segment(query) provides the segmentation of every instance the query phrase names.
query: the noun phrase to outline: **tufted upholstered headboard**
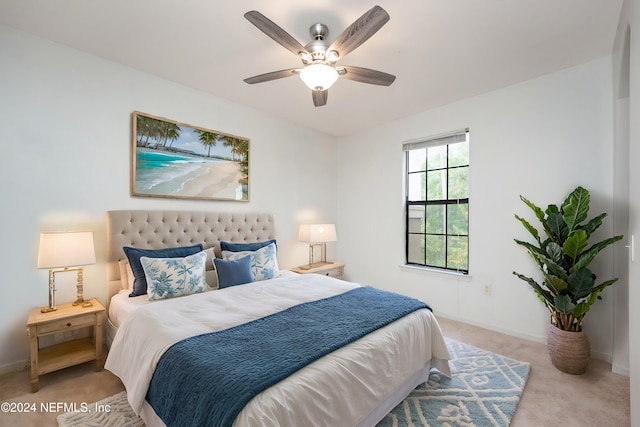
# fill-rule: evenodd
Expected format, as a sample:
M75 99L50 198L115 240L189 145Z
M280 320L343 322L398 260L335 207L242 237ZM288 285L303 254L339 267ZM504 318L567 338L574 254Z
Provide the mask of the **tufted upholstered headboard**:
M126 258L122 246L130 246L146 249L156 249L189 245L201 243L205 249L213 247L216 256L220 257L220 241L241 242L256 242L275 238L275 227L273 215L258 213L226 213L191 211L129 210L107 211L107 303L121 288L118 260Z

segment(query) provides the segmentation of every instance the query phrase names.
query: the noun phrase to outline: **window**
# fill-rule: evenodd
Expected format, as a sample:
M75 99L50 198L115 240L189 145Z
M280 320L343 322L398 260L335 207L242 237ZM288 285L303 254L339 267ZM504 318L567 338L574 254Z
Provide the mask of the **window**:
M450 270L467 274L469 261L469 130L465 129L454 133L404 144L406 180L405 187L406 211L406 264Z

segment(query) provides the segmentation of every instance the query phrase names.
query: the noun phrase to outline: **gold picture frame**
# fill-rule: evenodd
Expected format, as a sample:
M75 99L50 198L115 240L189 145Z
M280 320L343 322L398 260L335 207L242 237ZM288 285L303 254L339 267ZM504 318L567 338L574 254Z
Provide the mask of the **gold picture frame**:
M249 173L250 139L206 129L135 111L132 113L131 196L185 199L249 201Z

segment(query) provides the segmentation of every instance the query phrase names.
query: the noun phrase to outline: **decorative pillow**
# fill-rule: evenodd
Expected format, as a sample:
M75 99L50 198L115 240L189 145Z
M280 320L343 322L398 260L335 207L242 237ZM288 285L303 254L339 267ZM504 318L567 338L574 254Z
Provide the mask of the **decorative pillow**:
M223 259L229 260L233 260L249 256L251 261L251 266L255 281L270 279L275 278L279 269L277 264L276 249L275 243L271 243L254 251L244 251L240 252L222 251Z
M245 256L234 260L226 260L214 258L213 261L217 275L218 282L218 286L220 289L228 287L253 282L254 279L251 267L251 260L249 256Z
M205 267L207 256L203 250L202 252L182 258L159 258L141 257L140 261L146 276L148 286L147 291L150 301L187 295L202 292L207 288L207 284L205 280Z
M268 245L272 243L277 247L276 240L272 238L272 240L258 242L244 243L239 243L220 241L221 251L241 252L248 251L255 251Z
M147 284L145 274L139 259L144 256L151 258L175 258L189 256L201 252L203 248L201 244L196 245L181 247L157 249L158 250L145 249L141 249L130 247L122 247L129 261L134 277L134 283L133 290L129 296L132 297L147 294Z

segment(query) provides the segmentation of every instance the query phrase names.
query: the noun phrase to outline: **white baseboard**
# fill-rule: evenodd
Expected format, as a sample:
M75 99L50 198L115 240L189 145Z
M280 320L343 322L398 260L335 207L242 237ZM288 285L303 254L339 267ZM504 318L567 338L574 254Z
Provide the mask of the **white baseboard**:
M612 372L618 374L628 377L630 377L630 368L628 367L612 364Z
M6 374L12 372L16 372L21 371L30 367L30 363L28 359L24 360L17 361L9 364L4 365L0 365L0 375Z
M436 316L441 317L460 322L492 331L538 343L547 344L546 336L534 336L517 332L505 328L497 327L499 326L485 324L456 316L451 316L447 314L443 314L437 313ZM592 349L591 354L592 358L604 361L610 364L612 363L612 355L610 354L599 352L594 352ZM621 366L612 366L612 372L628 376L629 376L629 369Z
M546 344L546 337L534 336L527 334L520 333L515 331L493 325L486 324L457 316L453 316L446 314L436 313L436 317L441 317L460 322L468 324L474 326L492 331L515 337L524 339L530 341Z

